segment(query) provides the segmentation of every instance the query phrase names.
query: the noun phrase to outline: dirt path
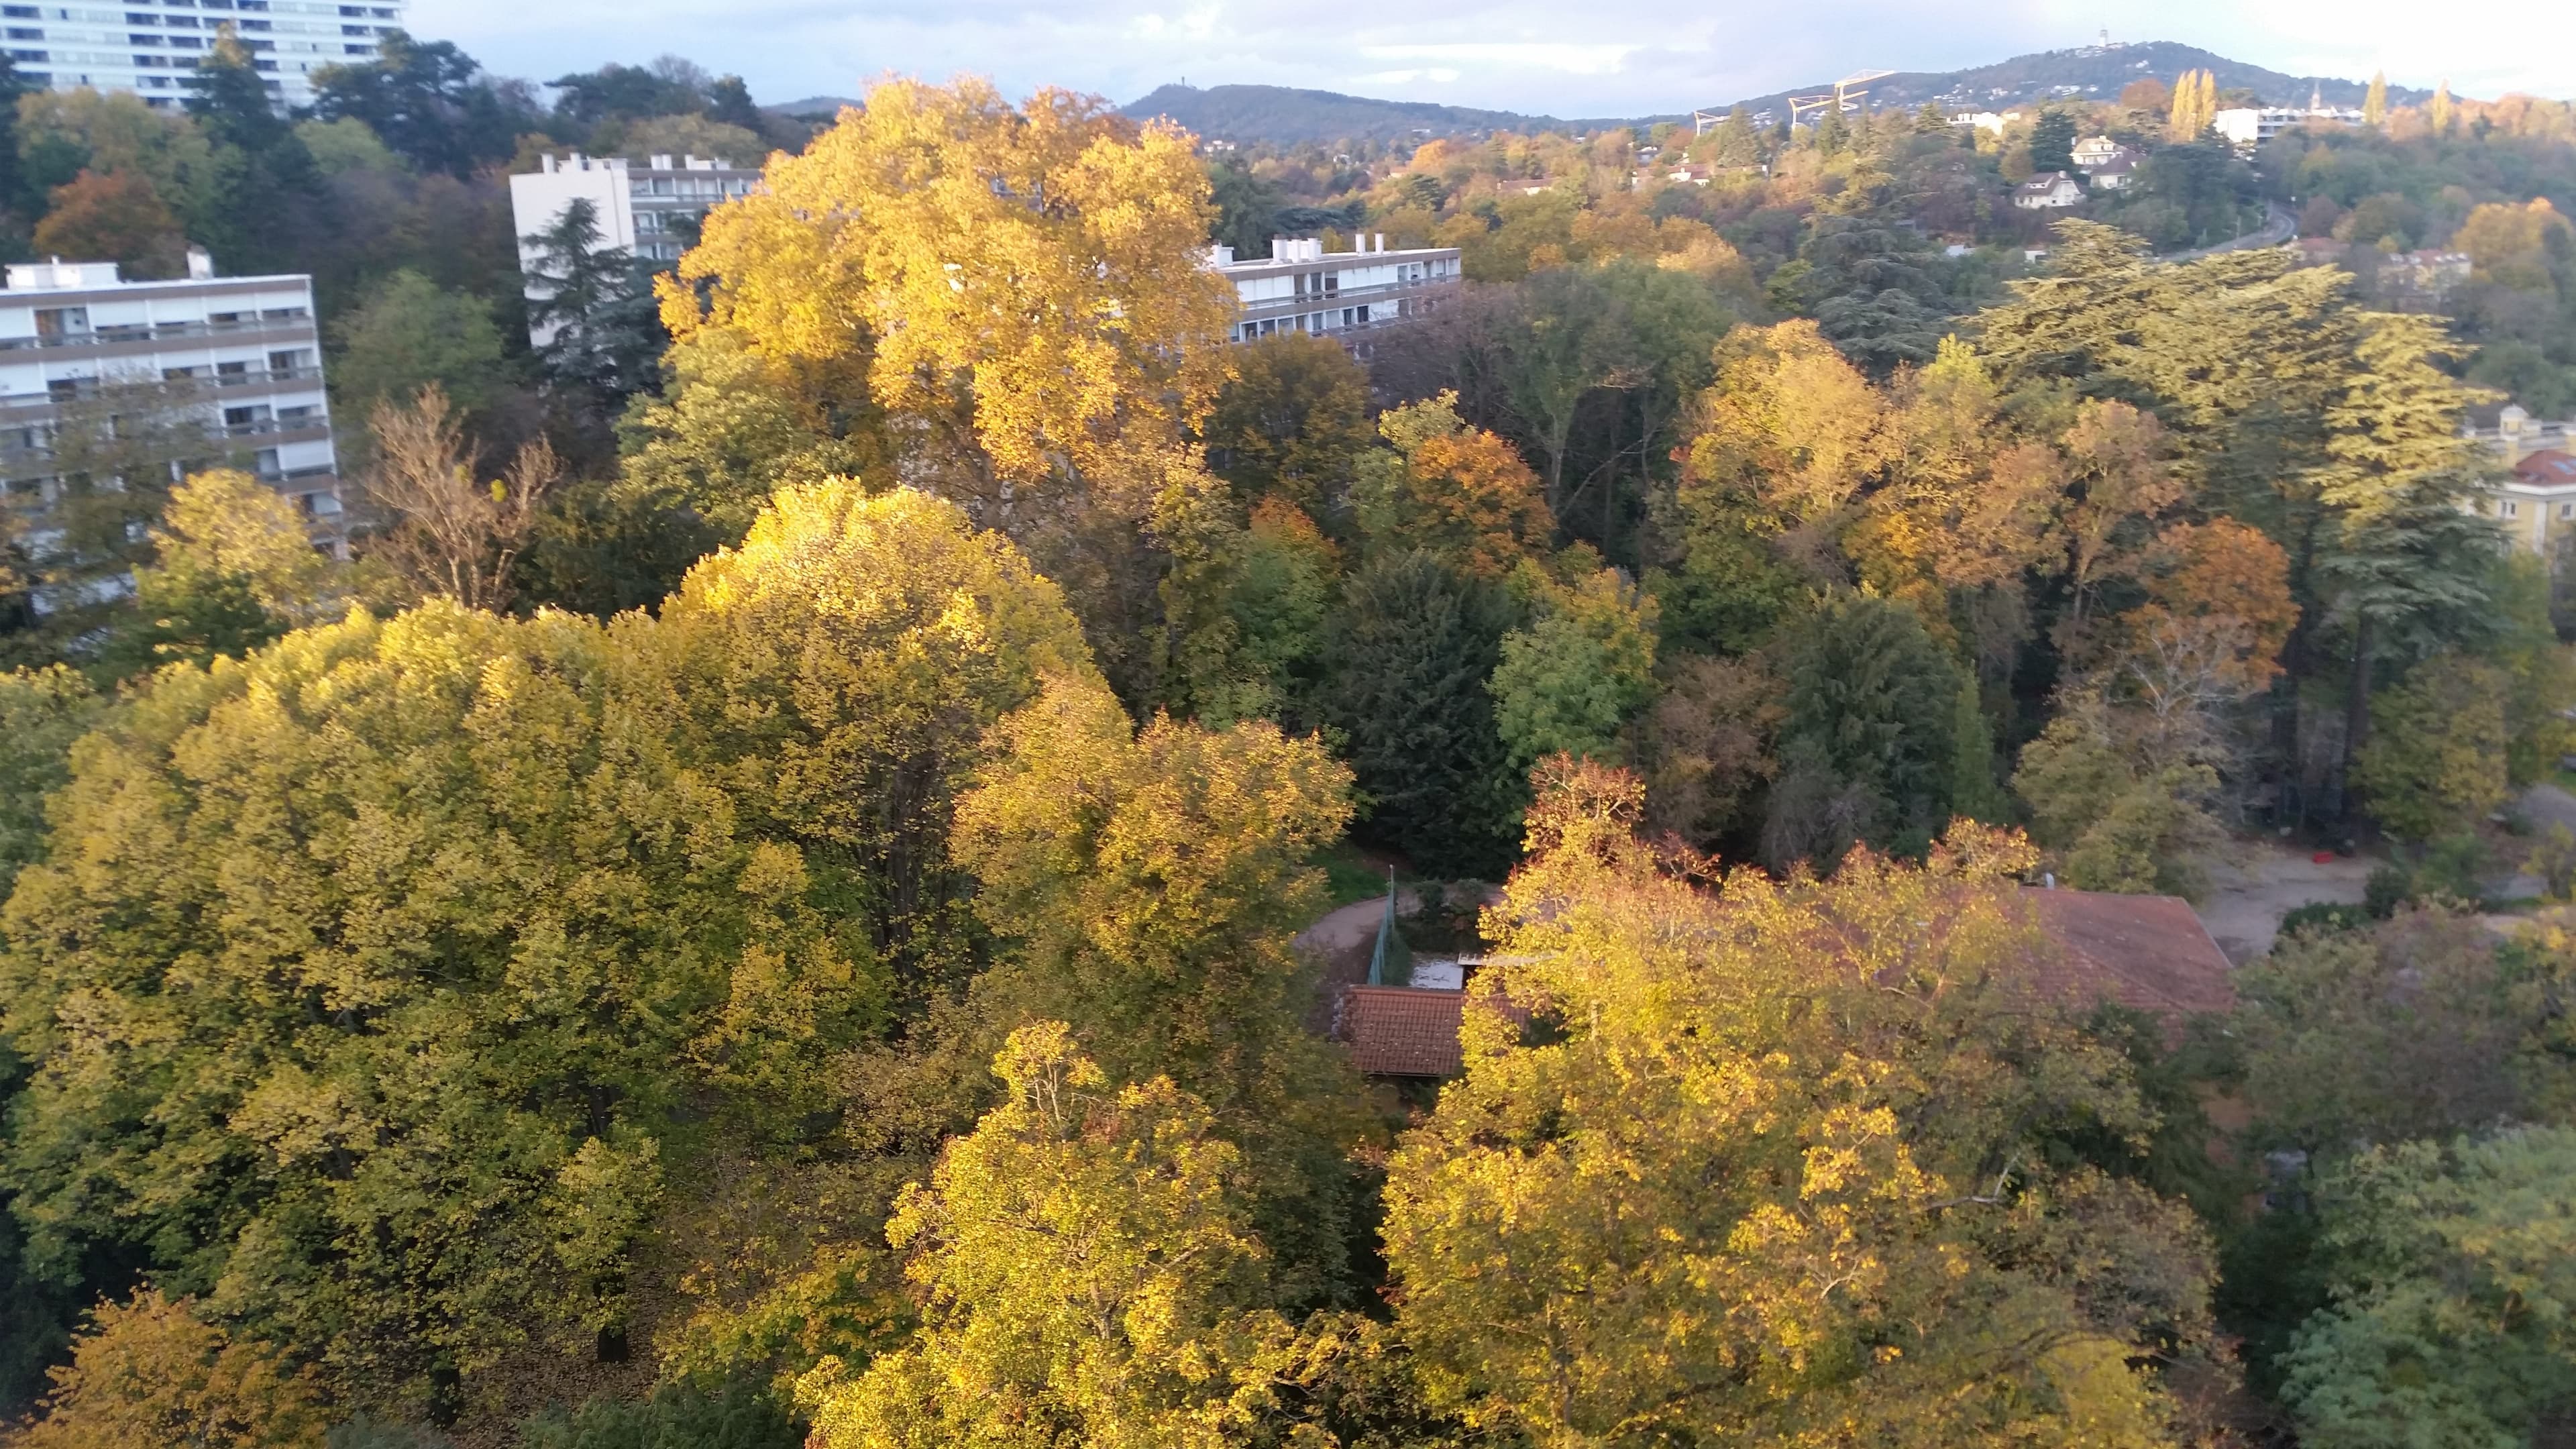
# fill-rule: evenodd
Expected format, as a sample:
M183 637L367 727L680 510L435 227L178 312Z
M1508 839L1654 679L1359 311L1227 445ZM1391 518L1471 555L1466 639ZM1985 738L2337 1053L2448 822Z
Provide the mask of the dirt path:
M2363 899L2366 880L2378 862L2365 857L2334 857L2319 863L2308 852L2268 843L2249 844L2211 867L2212 887L2196 908L2205 927L2231 962L2239 965L2269 950L2282 918L2292 909L2317 900L2358 905Z

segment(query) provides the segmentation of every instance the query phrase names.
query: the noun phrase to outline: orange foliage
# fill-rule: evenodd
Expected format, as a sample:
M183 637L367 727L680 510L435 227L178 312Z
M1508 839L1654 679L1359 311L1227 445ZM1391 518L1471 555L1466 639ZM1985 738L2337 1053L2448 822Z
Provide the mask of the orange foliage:
M185 242L177 221L145 175L135 171L113 170L103 173L83 170L74 180L53 190L48 212L32 234L36 252L80 260L117 261L129 277L146 278L178 276L182 266Z

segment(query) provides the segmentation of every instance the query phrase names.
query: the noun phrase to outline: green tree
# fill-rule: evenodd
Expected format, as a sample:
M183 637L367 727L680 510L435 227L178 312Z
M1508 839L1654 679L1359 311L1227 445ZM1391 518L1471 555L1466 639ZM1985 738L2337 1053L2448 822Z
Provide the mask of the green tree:
M540 117L482 76L480 65L450 42L421 42L398 29L381 34L374 59L319 67L313 72L314 117L326 122L349 118L363 122L392 149L423 171L443 171L461 179L471 176L477 166L510 157L520 134L538 130Z
M489 301L463 292L442 289L420 272L402 269L384 280L358 307L330 324L336 351L330 374L336 413L345 418L364 418L381 402L405 403L433 383L470 415L494 404L510 375Z
M1508 603L1493 586L1454 573L1428 553L1415 552L1372 559L1351 578L1329 627L1330 682L1324 700L1325 719L1344 737L1358 789L1367 804L1367 833L1405 850L1419 869L1440 874L1499 873L1509 856L1516 791L1486 685L1511 622Z
M1798 648L1790 658L1780 748L1784 775L1773 791L1765 851L1782 868L1802 858L1826 866L1857 840L1919 851L1947 821L1961 674L1928 635L1912 606L1865 595L1830 598L1803 627Z
M1601 569L1561 585L1551 582L1539 591L1532 625L1505 635L1487 689L1494 696L1496 724L1515 770L1525 772L1542 757L1560 752L1617 763L1626 761L1626 728L1655 695L1656 606L1611 569Z
M69 758L73 742L90 729L104 712L105 704L84 676L60 664L36 670L21 668L0 676L0 805L0 897L5 897L19 870L42 855L46 838L45 799L69 780Z
M528 306L528 321L547 338L538 349L540 365L554 383L584 388L607 406L654 386L655 363L667 339L660 326L657 303L631 255L623 248L604 246L594 203L576 197L548 227L520 239L531 262L527 282L536 294Z
M160 523L151 532L155 561L135 568L135 619L121 623L102 653L111 666L132 673L180 658L203 667L219 655L241 655L330 612L334 564L314 546L306 520L269 485L234 469L194 474L171 492Z
M183 104L213 148L214 204L195 230L195 239L208 245L221 269L256 274L289 270L302 253L317 222L322 176L298 131L279 112L252 55L230 24L223 24L211 48L181 80L190 92Z
M2406 1143L2372 1151L2320 1185L2331 1304L2302 1327L2290 1355L2283 1393L2307 1440L2361 1446L2447 1445L2520 1446L2576 1391L2576 1244L2564 1206L2576 1193L2576 1129L2531 1126L2449 1141Z
M2576 705L2576 660L2557 636L2550 614L2550 577L2547 562L2521 550L2512 550L2498 562L2501 575L2494 593L2499 626L2486 654L2506 678L2507 783L2517 789L2546 777L2576 739L2564 712Z
M2401 839L2422 843L2464 827L2504 801L2508 792L2506 679L2491 666L2464 656L2442 655L2416 667L2399 685L2378 694L2375 731L2355 759L2354 777L2378 820Z
M2075 169L2072 151L2077 129L2074 116L2063 109L2053 107L2043 111L2033 126L2029 140L2031 166L2035 173L2058 172L2073 174Z

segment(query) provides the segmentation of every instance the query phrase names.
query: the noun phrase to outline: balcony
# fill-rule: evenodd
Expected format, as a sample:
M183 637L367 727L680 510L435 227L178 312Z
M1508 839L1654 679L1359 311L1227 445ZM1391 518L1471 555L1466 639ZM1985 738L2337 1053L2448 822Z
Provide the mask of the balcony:
M308 314L294 317L248 318L230 322L183 321L154 324L121 324L104 326L89 330L24 337L0 337L0 350L82 348L168 341L181 341L269 332L310 332L315 326L313 318Z

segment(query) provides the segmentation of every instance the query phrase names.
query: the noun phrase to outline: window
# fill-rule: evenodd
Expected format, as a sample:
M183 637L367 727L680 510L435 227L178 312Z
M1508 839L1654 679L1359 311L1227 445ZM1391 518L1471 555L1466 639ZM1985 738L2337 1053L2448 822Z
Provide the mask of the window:
M2559 517L2563 520L2576 519L2576 502L2562 502L2559 507Z
M48 52L42 50L20 49L11 49L9 53L11 60L43 63L49 60Z
M263 309L260 316L263 321L279 321L302 320L309 316L307 309L302 307L288 307Z
M2506 500L2501 503L2501 513L2503 517L2510 518L2518 517L2518 502L2510 500Z
M127 12L125 16L125 23L132 26L152 26L160 24L160 18L153 14L137 12Z
M25 5L0 5L0 15L12 19L38 19L42 17L38 7Z
M6 37L11 40L43 40L45 32L39 27L17 27L13 26L6 29Z
M40 338L56 338L85 335L91 330L86 307L36 309L34 315L37 333Z
M268 367L273 372L292 372L305 365L309 353L302 349L275 350L268 353Z
M243 361L218 362L215 366L216 375L220 378L235 378L247 376L248 363Z

